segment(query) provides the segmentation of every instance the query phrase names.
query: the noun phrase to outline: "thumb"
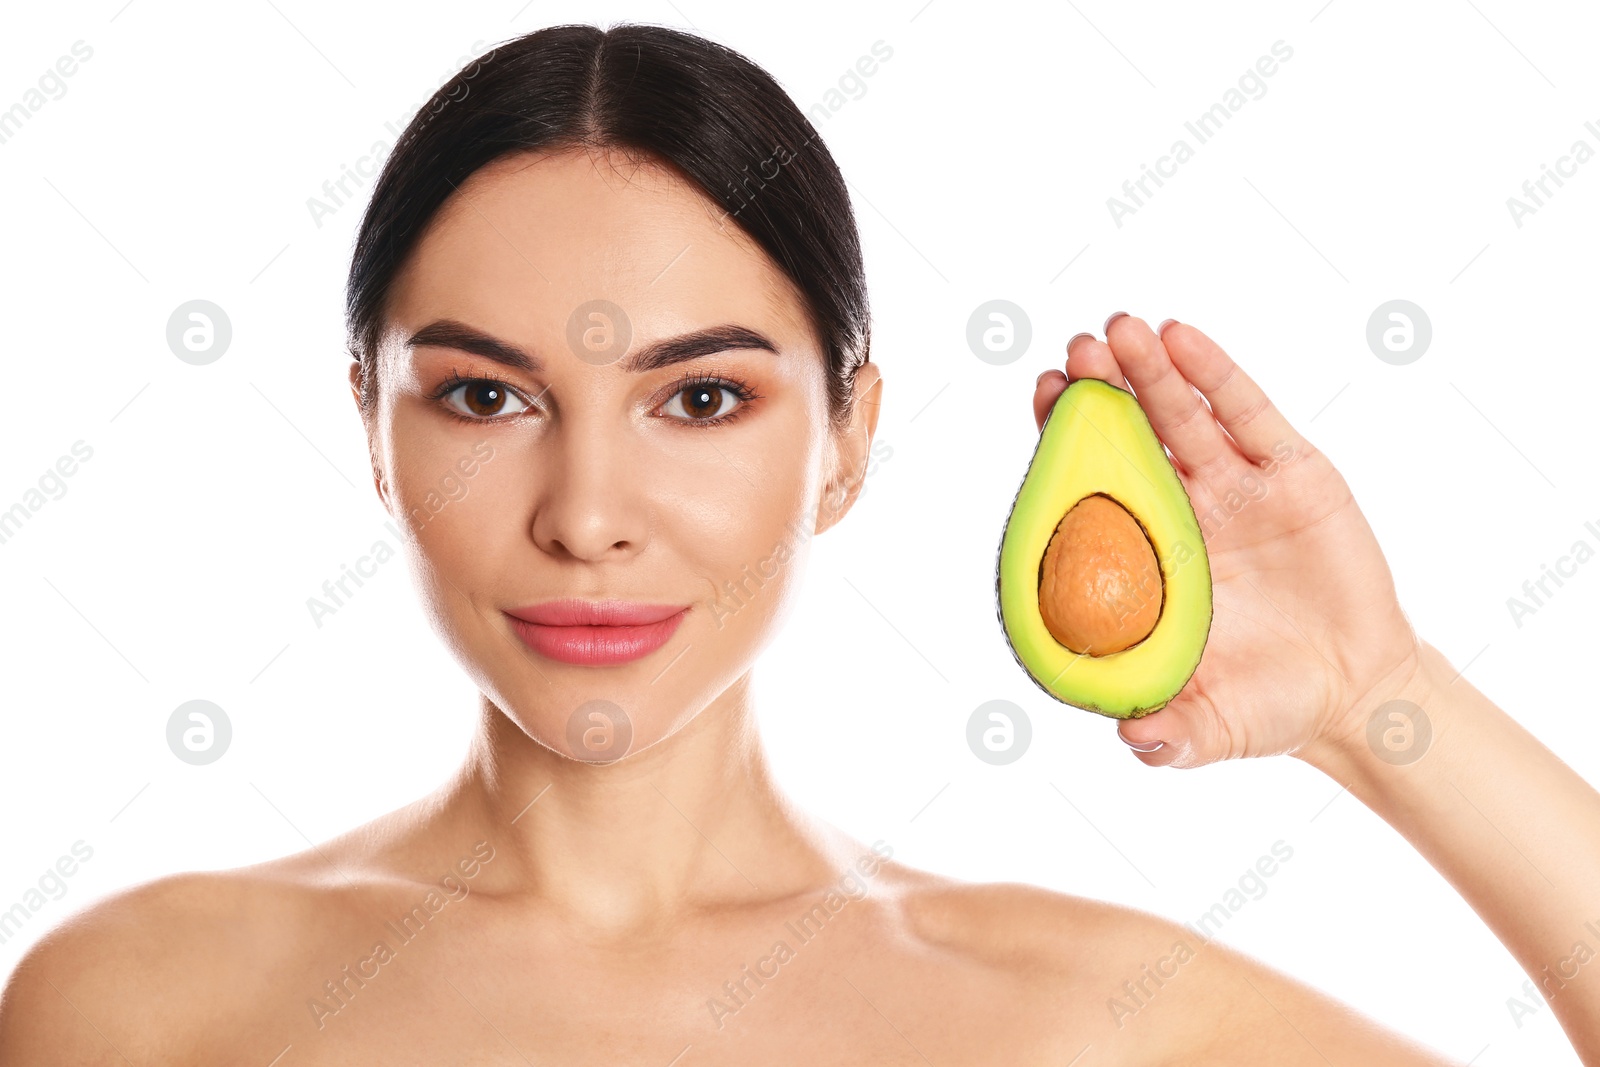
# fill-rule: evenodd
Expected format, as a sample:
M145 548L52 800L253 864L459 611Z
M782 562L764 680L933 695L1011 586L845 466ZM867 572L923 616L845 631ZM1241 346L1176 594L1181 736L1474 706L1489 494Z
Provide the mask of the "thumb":
M1140 761L1149 766L1197 767L1216 761L1223 749L1220 726L1208 703L1186 692L1177 697L1161 710L1141 718L1126 720L1118 724L1117 731L1120 738Z

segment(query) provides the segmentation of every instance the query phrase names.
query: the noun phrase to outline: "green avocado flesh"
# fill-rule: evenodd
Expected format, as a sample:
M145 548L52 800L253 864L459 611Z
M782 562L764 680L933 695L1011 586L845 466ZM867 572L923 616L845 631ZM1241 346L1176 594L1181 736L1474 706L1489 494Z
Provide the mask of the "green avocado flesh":
M1161 709L1178 694L1198 667L1212 620L1212 582L1203 536L1184 487L1137 400L1128 392L1097 379L1083 378L1071 382L1050 411L1006 524L997 559L997 602L1000 624L1015 658L1037 685L1061 702L1114 718L1137 718ZM1111 498L1135 520L1159 567L1159 589L1149 588L1142 599L1160 604L1153 628L1129 647L1100 655L1077 652L1057 640L1040 607L1044 555L1064 516L1085 498L1097 495ZM1118 576L1109 572L1073 587L1082 596L1095 595L1118 607L1111 614L1129 615L1130 593L1118 590Z

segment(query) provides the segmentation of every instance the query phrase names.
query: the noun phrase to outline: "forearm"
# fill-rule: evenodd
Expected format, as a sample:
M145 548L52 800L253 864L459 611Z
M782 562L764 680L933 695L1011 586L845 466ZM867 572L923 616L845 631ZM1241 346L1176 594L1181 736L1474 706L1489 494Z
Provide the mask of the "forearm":
M1364 733L1301 754L1301 758L1330 775L1404 836L1456 888L1539 986L1585 1064L1600 1064L1600 793L1453 669L1439 652L1424 642L1422 670L1394 693L1373 696L1365 709L1370 713L1390 699L1408 700L1424 709L1432 728L1432 739L1414 762L1390 762Z

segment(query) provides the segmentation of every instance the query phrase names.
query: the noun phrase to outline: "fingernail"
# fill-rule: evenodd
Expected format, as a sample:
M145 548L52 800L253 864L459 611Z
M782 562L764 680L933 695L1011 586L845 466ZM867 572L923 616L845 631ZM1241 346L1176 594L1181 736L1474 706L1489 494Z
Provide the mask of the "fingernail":
M1093 338L1094 334L1087 332L1081 332L1072 336L1066 343L1066 351L1070 352L1072 345L1078 340L1082 338Z
M1133 750L1146 753L1155 751L1164 746L1164 741L1159 740L1143 744L1136 744L1127 740L1126 738L1122 738L1125 744Z
M1156 330L1158 337L1164 334L1165 329L1176 322L1177 320L1169 318L1162 321L1158 326Z
M1039 374L1036 380L1036 388L1041 384L1046 376L1051 373L1051 369L1047 369Z
M1108 331L1111 324L1119 318L1129 315L1124 311L1119 311L1112 314L1106 321L1101 333L1104 333Z

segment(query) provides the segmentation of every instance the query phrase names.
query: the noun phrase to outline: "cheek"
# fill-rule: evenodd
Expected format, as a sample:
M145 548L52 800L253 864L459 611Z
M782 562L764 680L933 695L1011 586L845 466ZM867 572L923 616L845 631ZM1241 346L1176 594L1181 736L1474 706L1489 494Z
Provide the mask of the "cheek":
M703 586L704 603L717 629L721 629L734 609L768 603L762 614L771 612L775 582L779 588L793 583L797 551L810 536L812 525L806 503L806 486L798 471L776 470L765 471L753 487L736 475L720 479L718 499L713 501L701 496L671 510L671 522L680 529L679 541L687 557L684 562Z
M821 476L819 437L803 417L796 417L776 432L737 445L718 443L723 455L709 468L698 468L691 479L665 471L659 476L675 498L661 501L659 513L686 568L698 583L697 624L701 632L740 647L747 640L763 646L797 595L815 523Z
M390 438L388 473L391 503L397 525L407 530L412 547L409 556L413 582L437 633L470 671L486 654L485 616L491 616L505 587L504 576L518 566L514 547L518 530L511 502L528 499L526 486L517 486L518 462L502 436L475 427L441 428L434 419L398 420Z
M479 519L499 492L494 483L506 474L503 450L495 445L493 435L485 432L441 433L424 422L398 426L392 437L388 475L391 502L397 515L432 556L435 546L448 553L452 541Z

